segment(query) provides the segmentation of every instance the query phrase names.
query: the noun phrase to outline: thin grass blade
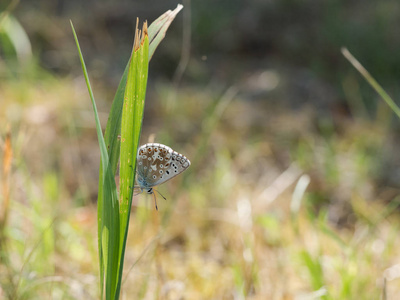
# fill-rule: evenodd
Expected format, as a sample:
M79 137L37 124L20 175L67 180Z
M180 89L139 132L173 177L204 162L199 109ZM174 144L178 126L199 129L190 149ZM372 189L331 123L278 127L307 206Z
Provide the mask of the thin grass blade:
M400 119L400 109L393 100L386 92L381 86L371 75L361 64L346 48L342 48L341 51L344 56L365 79L371 86L381 97L393 111Z
M103 288L106 299L113 299L114 292L116 288L117 282L119 250L119 207L116 186L110 165L106 145L103 136L100 122L94 97L90 83L87 71L76 33L71 21L71 25L78 51L86 83L92 104L96 123L96 128L101 155L101 164L103 171L102 177L98 178L102 183L99 190L103 197L99 199L98 208L99 206L98 222L99 226L98 237L100 264L100 270L101 292L103 299Z

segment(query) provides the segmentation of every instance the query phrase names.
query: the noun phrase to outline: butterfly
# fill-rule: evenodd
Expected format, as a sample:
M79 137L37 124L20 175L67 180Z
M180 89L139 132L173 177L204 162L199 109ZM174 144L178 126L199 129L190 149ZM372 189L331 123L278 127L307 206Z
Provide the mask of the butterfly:
M139 147L137 154L137 165L136 169L138 186L134 188L140 188L142 194L144 190L149 194L153 194L156 208L158 211L157 203L153 187L161 184L180 174L190 166L190 161L183 155L173 150L169 147L165 145L156 143L148 143ZM166 198L157 191L164 199Z

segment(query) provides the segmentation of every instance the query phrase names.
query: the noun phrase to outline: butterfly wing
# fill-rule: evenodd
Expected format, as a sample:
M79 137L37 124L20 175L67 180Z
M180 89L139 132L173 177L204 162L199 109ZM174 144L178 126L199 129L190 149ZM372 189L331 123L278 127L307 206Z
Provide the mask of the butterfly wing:
M166 146L162 145L160 157L157 159L161 160L158 171L159 176L154 183L154 185L158 185L163 183L169 180L178 175L187 169L190 165L190 161L186 157L179 153Z
M143 188L149 188L163 183L178 175L187 169L190 165L190 161L184 156L174 151L170 147L157 143L149 143L142 146L138 149L137 160L137 172L138 176L137 178L139 185Z

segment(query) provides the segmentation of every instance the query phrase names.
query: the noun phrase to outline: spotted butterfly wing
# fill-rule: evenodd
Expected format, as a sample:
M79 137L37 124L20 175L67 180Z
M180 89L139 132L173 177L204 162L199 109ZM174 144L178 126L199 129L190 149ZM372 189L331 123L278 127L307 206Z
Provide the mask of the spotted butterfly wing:
M149 189L165 182L185 171L190 165L190 161L184 156L174 151L170 147L157 143L149 143L139 147L137 155L137 180L140 188L145 189Z

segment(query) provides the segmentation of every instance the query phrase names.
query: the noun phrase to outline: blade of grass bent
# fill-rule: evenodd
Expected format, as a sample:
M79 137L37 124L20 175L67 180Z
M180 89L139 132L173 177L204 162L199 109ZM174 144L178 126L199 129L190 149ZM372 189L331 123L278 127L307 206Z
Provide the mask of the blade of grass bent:
M102 167L105 171L99 179L103 184L100 188L103 196L98 203L101 213L98 220L99 228L98 236L100 263L100 270L101 292L103 299L104 279L105 281L105 293L106 299L111 299L116 286L117 276L112 276L118 274L119 238L119 208L116 187L109 161L106 145L103 136L100 122L95 101L91 87L83 56L80 48L78 39L71 21L71 26L79 54L80 59L86 83L92 104L96 123L96 128L101 155Z
M120 252L119 280L116 295L119 295L123 266L124 255L128 229L131 203L132 203L133 188L135 179L136 159L137 147L138 149L142 124L144 109L148 73L149 55L149 41L147 31L147 23L144 22L141 38L136 28L135 39L130 63L125 93L121 125L120 170Z
M149 39L150 43L149 48L149 54L150 60L154 53L155 50L164 38L167 30L174 19L183 7L181 4L178 4L176 8L173 11L169 10L162 15L158 18L149 26L148 31Z

